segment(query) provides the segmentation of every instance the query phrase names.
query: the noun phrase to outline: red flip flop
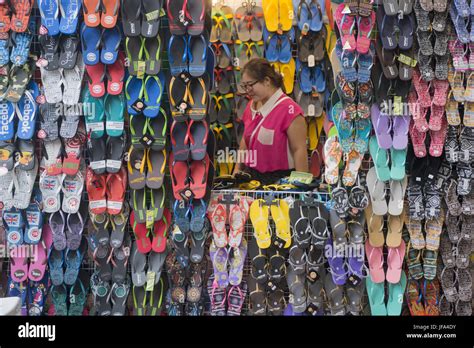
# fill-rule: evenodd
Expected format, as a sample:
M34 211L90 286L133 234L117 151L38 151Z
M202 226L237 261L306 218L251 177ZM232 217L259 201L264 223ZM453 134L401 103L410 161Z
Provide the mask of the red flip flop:
M81 156L82 143L79 137L75 136L74 138L68 139L65 144L65 156L63 160L62 172L67 175L73 176L77 174L80 166Z
M149 237L148 236L148 231L145 223L140 223L136 222L133 210L130 215L130 224L135 235L137 244L137 248L140 253L145 254L152 250L152 245Z
M107 212L111 215L118 215L122 210L127 184L127 174L126 170L123 166L118 173L110 174L107 175L106 183L107 205Z
M102 27L109 29L115 27L117 22L118 15L120 4L120 0L101 0L102 7L101 22Z
M317 147L312 153L310 161L311 165L310 167L310 171L314 177L319 178L321 174L321 169L323 160L322 156L323 152L323 144L319 143Z
M13 14L11 18L10 26L12 31L19 32L25 32L28 26L31 12L35 0L10 0L10 3L13 10Z
M206 193L207 186L207 182L210 160L207 153L205 157L202 161L192 161L190 165L190 189L194 195L193 199L200 199L204 197Z
M107 90L108 94L113 95L119 95L123 90L123 83L125 75L125 56L123 52L119 52L118 57L114 64L107 66L107 79L108 77L107 86Z
M10 13L10 8L9 8L7 3L5 2L0 4L0 33L7 33L10 29L11 24Z
M105 92L105 87L104 80L106 72L105 65L99 62L95 65L85 65L87 74L90 93L93 97L98 98L104 96Z
M106 195L106 175L101 175L95 174L93 170L88 166L86 176L86 185L89 201L89 207L90 211L94 214L101 214L105 212L107 208Z
M164 207L163 215L162 219L154 223L153 231L152 250L157 253L163 253L166 248L166 239L167 231L171 223L171 219L172 219L170 210Z
M169 164L172 182L173 194L175 199L180 200L184 200L182 195L189 188L188 177L189 168L188 167L187 162L176 162L174 159L174 155L172 152L170 153Z

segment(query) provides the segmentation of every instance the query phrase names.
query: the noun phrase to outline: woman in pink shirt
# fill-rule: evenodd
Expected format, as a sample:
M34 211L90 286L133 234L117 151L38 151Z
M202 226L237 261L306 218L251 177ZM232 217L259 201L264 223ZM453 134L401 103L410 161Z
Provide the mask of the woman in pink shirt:
M255 170L260 173L285 172L287 176L291 170L308 172L308 160L306 140L307 134L307 127L303 111L300 106L284 93L283 76L274 70L268 61L262 58L250 60L244 67L242 71L241 87L251 99L241 117L244 125L244 131L239 150L246 150L247 156L243 167L241 163L237 164L234 173L241 171L246 167Z

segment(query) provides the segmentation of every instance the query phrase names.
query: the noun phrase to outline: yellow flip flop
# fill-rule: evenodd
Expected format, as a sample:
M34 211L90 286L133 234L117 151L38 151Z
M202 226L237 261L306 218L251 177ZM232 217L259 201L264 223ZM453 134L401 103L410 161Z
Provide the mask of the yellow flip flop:
M285 64L280 64L280 69L281 73L283 76L285 89L287 94L291 94L293 91L295 74L296 72L296 64L294 59L292 58L289 63Z
M284 32L292 30L291 29L293 24L294 14L294 10L292 0L279 0L279 20L278 33L281 34Z
M326 46L326 52L332 52L336 45L337 39L335 32L334 32L329 24L325 24L327 31L325 46Z
M308 121L308 132L309 146L308 146L310 151L314 151L318 145L319 139L317 132L316 120L315 117L311 117Z
M265 204L263 199L258 199L253 202L250 207L250 219L252 223L254 230L254 235L256 239L258 245L260 249L266 249L270 247L271 243L271 239L269 221L268 222L269 214L269 207Z
M284 200L278 199L280 200L275 200L271 206L271 211L272 217L276 227L276 236L286 242L283 248L289 248L291 244L291 233L290 229L289 208L288 203Z
M265 24L269 32L274 32L278 31L279 24L278 19L278 15L277 15L279 8L278 4L280 0L263 0L262 5L264 13Z

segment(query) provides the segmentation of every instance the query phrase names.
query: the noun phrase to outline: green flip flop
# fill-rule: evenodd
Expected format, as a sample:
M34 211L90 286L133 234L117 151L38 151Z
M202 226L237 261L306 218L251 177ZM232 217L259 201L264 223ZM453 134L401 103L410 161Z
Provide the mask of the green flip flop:
M103 98L96 98L91 95L88 87L86 86L83 91L83 111L85 119L87 132L93 138L101 138L104 134L105 129L104 124L105 113L104 106L104 102Z
M366 278L366 285L369 302L371 310L371 314L374 316L387 316L387 308L385 304L385 289L384 282L378 283L373 283L370 276Z
M396 180L399 181L404 179L405 175L405 165L406 161L407 151L406 149L402 150L396 150L392 148L391 151L391 168L390 175L392 180Z
M401 313L405 290L407 285L407 278L404 271L403 273L402 271L401 276L399 283L395 284L388 283L388 289L389 295L386 310L387 308L387 314L391 316L400 316Z
M124 126L124 121L125 99L122 93L118 95L113 95L107 94L105 98L104 105L106 120L106 131L108 136L114 137L118 137L123 134Z
M378 144L376 136L371 136L369 143L369 148L370 154L374 162L376 172L378 179L384 182L389 181L391 177L390 173L390 169L388 165L389 161L388 155L386 150L380 148Z

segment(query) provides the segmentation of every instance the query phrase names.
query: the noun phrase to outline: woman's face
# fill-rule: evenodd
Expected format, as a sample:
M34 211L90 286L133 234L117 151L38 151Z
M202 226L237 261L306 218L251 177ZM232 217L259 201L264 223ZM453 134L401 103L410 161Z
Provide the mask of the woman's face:
M266 98L270 95L270 86L269 82L265 80L263 81L258 81L248 74L244 73L242 77L241 84L242 88L253 101L256 102L261 101Z

